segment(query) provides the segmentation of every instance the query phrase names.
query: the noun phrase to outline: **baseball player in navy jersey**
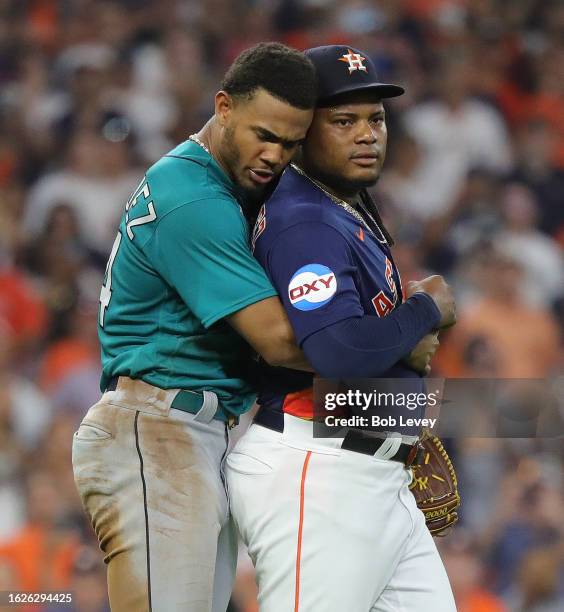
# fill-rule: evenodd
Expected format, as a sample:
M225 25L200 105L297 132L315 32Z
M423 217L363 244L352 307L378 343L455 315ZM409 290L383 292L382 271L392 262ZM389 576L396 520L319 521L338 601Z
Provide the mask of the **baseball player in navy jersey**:
M456 609L448 579L431 535L408 487L411 481L411 467L418 429L372 433L350 430L344 438L313 438L312 374L265 366L259 399L260 407L253 424L226 460L232 514L256 568L261 612L413 612L427 610L450 612ZM401 86L381 83L367 54L346 46L326 46L306 51L316 68L319 84L317 108L307 137L295 162L285 171L277 187L260 212L253 237L255 253L280 295L299 343L318 375L329 378L370 377L397 379L420 391L437 343L437 330L455 323L453 294L441 277L435 276L408 285L404 296L390 247L393 243L365 189L377 181L384 160L387 136L383 99L403 94Z
M306 366L274 288L249 249L248 228L243 209L284 169L309 127L315 102L314 68L303 54L277 43L265 43L243 52L230 68L215 99L215 113L208 123L152 166L126 204L108 263L100 296L99 333L102 351L102 399L88 411L73 440L73 465L76 484L108 565L108 586L111 609L120 612L160 611L225 612L234 575L236 538L230 525L222 468L228 445L228 430L254 402L255 390L250 371L252 348L271 363Z

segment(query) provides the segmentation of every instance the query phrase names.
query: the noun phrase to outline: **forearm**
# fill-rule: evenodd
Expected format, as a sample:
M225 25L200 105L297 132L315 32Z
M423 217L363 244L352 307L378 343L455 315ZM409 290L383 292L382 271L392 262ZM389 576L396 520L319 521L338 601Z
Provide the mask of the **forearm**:
M289 368L302 371L311 372L313 373L315 370L309 362L304 352L295 346L289 346L288 349L282 357L278 359L276 365L280 367Z
M255 303L229 316L227 320L233 327L269 365L292 368L298 370L313 371L302 351L298 346L291 326L282 305L277 297L272 297Z
M268 335L262 348L259 352L269 365L278 367L282 367L311 372L314 371L303 351L298 346L292 328L286 320L281 320L278 326L271 327L268 331Z
M303 348L306 356L316 372L324 377L378 377L403 358L408 355L421 339L438 325L440 314L432 299L425 294L416 294L386 317L380 318L372 316L357 317L344 320L313 334L304 341Z

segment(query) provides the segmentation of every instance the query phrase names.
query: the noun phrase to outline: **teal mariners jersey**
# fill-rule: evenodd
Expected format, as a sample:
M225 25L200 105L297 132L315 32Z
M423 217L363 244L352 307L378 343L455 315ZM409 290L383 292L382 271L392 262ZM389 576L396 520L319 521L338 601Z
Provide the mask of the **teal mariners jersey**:
M249 248L248 226L236 197L236 187L211 156L195 143L185 141L151 167L127 203L109 259L100 298L99 325L103 370L101 385L103 391L112 377L122 375L141 379L158 387L215 391L225 411L238 415L248 409L255 398L250 378L251 349L223 318L255 302L277 294Z

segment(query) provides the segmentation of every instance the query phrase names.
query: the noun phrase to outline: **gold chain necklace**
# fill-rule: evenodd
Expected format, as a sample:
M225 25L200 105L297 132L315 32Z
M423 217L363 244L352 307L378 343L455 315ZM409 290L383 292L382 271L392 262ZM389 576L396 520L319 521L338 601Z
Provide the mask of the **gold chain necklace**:
M211 156L211 153L207 146L204 144L196 134L192 134L189 136L189 140L194 142L200 146L202 148Z
M215 160L209 149L199 138L196 134L191 134L188 139L189 140L197 144L198 145L207 152L210 157ZM239 203L240 202L236 201L242 216L245 217L243 209Z
M364 206L362 207L364 212L370 219L374 227L378 229L380 236L376 235L374 230L357 210L347 202L339 198L330 192L318 181L314 179L307 174L298 166L294 162L289 165L297 172L315 185L335 204L341 207L358 221L382 244L387 244L387 241L382 231L377 223L369 212Z

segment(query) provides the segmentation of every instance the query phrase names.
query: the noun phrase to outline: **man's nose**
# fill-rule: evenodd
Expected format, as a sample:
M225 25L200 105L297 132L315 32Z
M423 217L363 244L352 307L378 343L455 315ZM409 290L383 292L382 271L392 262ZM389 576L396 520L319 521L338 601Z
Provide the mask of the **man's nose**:
M372 144L378 140L378 133L377 129L372 126L368 121L360 123L359 129L356 135L355 141L359 143L368 143Z
M262 152L261 153L260 158L262 162L269 166L269 168L273 169L282 164L284 160L284 148L281 144L273 143L267 143Z

